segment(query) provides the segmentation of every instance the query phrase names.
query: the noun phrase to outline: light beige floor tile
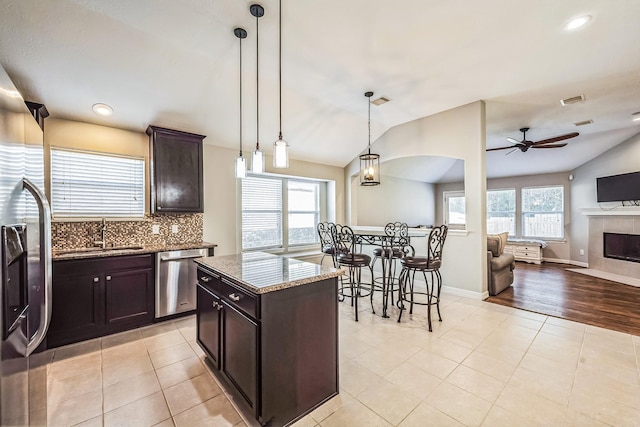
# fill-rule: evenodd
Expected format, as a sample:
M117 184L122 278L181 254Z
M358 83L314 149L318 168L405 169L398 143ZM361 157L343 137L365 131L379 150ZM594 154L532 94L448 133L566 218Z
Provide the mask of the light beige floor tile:
M494 405L489 411L481 425L483 427L504 427L508 426L521 427L537 427L537 424L512 412L498 406Z
M100 370L94 369L90 369L87 374L82 374L82 371L79 371L80 375L59 379L55 377L50 377L47 382L47 403L54 406L58 405L67 400L102 389L102 376Z
M176 427L172 418L169 418L159 423L154 425L153 427Z
M108 386L104 388L104 412L108 412L112 410L128 404L145 397L161 391L160 386L154 371L149 372L133 377L124 380Z
M552 317L541 314L528 311L519 309L517 309L511 314L514 316L522 317L528 319L544 322L548 319L551 319Z
M102 390L98 390L81 396L64 401L59 405L47 407L47 420L50 426L64 426L77 424L101 415L102 413Z
M431 393L442 381L442 379L434 375L428 373L408 362L401 365L389 373L384 379L396 385L407 392L421 400L426 399Z
M381 380L372 387L365 390L356 396L357 399L386 420L392 425L397 425L420 403L419 399L403 390L399 387L385 380Z
M533 393L515 386L508 384L501 395L494 404L508 410L540 425L547 425L554 426L562 424L566 410L566 406L559 404Z
M562 327L564 326L557 325L551 324L553 323L546 322L541 329L541 333L542 332L563 338L563 339L574 342L582 342L584 335L584 330Z
M640 410L640 387L612 379L594 372L583 370L579 370L576 375L573 387L573 393L589 392L591 390L596 390L601 394L612 400L616 401Z
M47 427L47 408L42 408L35 410L29 412L29 427Z
M423 350L408 360L409 363L419 368L428 373L443 379L447 377L459 364L450 359L431 352L426 350Z
M106 387L129 378L137 376L153 370L153 367L150 359L148 355L144 355L126 359L120 363L103 367L103 386Z
M615 364L605 364L601 361L599 361L594 358L587 358L581 357L578 366L578 371L584 370L601 375L607 378L634 386L640 386L640 379L638 375L638 369L628 368Z
M359 338L357 334L352 334L350 335L344 335L339 337L339 343L340 355L348 359L351 359L373 348L370 344Z
M505 384L501 381L493 377L463 365L459 365L446 379L446 381L489 402L493 403L498 397L504 388Z
M317 408L308 415L310 417L318 423L325 419L340 408L349 401L354 399L350 394L344 391L340 391L340 393L336 396Z
M139 329L141 336L143 339L177 331L174 321L166 321L149 326L145 327Z
M194 314L172 321L177 329L183 329L187 328L196 327L197 325L196 326L197 319L195 314Z
M233 426L243 420L233 407L224 394L221 394L205 402L183 412L174 417L175 427L191 427L208 425L218 427Z
M195 341L197 338L197 329L195 325L194 326L188 327L183 327L179 329L179 331L183 336L185 340L190 341Z
M323 427L334 427L357 426L380 427L388 427L391 425L381 417L361 403L358 400L354 399L346 403L336 411L319 424Z
M572 374L576 372L577 368L577 361L570 360L563 363L563 361L558 361L550 360L534 354L526 353L519 365L521 367L540 374L545 374L549 376Z
M395 354L392 349L382 349L377 347L363 353L352 360L366 368L374 372L379 376L385 376L399 364L405 361L406 357Z
M517 349L502 341L496 339L490 340L488 337L474 352L479 352L491 357L495 360L501 363L505 362L511 365L516 365L521 361L526 351L526 350Z
M506 383L514 371L517 366L517 363L501 360L491 355L485 354L476 350L462 362L462 364L497 379L498 380Z
M569 373L562 375L557 373L552 376L547 373L539 373L531 371L521 367L518 367L513 374L509 381L508 385L532 393L550 400L564 406L568 404L575 374Z
M572 329L585 332L587 327L585 324L560 318L549 316L546 323L552 325L560 326L564 328Z
M141 339L140 329L133 330L107 336L101 339L102 350L108 349L113 347L132 342L136 341Z
M570 408L567 412L563 426L566 427L606 427L609 425L604 423L572 410Z
M138 340L111 346L111 347L102 350L102 362L103 366L110 366L121 363L132 358L145 356L148 354L146 346L141 340Z
M177 330L174 329L173 331L160 334L149 337L144 339L147 349L150 353L185 343L186 341L182 334Z
M55 362L59 362L64 360L92 354L101 351L101 345L99 338L68 345L60 347L55 349L53 361Z
M47 374L58 379L63 379L76 376L80 373L88 374L93 370L100 370L101 362L101 356L100 352L95 352L88 355L72 357L58 362L55 362L49 365L47 370Z
M151 426L171 417L162 392L159 392L138 400L104 414L104 427L119 426Z
M157 369L188 358L195 356L192 348L187 342L153 352L148 352L155 369Z
M466 425L479 425L485 417L491 406L489 402L459 388L445 381L434 390L430 396L427 403L450 417Z
M103 415L99 415L101 416L95 417L93 418L83 422L74 425L74 427L102 427L103 425Z
M485 341L485 343L492 343L498 346L505 346L525 352L534 340L538 333L537 331L515 325L506 325L494 331Z
M569 404L569 409L610 425L615 426L636 426L640 417L640 410L631 407L608 398L598 390L581 388L573 392Z
M156 373L161 386L164 389L199 375L205 372L205 368L198 357L192 357L158 369Z
M164 390L164 394L171 413L174 416L182 412L206 401L222 393L222 390L209 374L205 373L203 374L168 388Z
M350 394L354 396L371 386L381 379L382 377L366 367L352 361L347 360L340 365L340 388L346 391Z
M544 321L530 319L514 315L507 317L503 323L505 325L515 325L537 331L539 331L544 323Z
M463 427L464 425L454 419L423 402L422 401L399 425L399 427L423 427L427 425L442 427Z
M406 360L424 348L428 343L423 342L421 347L413 338L411 332L413 329L407 331L409 334L398 334L382 344L379 344L377 347L382 350L393 354L395 359L399 361L403 361Z
M448 331L442 335L440 339L450 341L455 344L462 346L466 348L473 349L480 345L484 339L484 336L471 334L455 328ZM458 362L462 361L458 358ZM465 357L469 354L467 354L463 357Z
M303 417L291 425L291 427L315 427L318 425L316 421L309 415Z
M635 349L633 345L629 345L628 348L614 347L599 347L591 346L585 343L586 344L582 347L581 356L583 358L591 358L603 364L614 364L624 368L633 369L637 369Z

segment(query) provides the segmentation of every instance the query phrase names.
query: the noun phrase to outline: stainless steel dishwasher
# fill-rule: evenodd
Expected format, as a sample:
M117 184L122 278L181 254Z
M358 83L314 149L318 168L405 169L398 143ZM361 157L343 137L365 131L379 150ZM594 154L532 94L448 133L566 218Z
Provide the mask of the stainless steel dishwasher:
M208 249L191 249L156 253L156 288L155 317L158 318L196 309L197 268L194 259L208 256Z

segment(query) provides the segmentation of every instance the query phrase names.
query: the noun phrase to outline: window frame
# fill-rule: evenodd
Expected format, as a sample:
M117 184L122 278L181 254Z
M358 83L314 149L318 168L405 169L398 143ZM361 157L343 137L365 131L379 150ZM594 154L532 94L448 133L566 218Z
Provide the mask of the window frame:
M565 237L565 186L561 184L553 184L551 185L546 185L522 187L520 190L521 230L522 238L529 239L536 239L548 241L563 241ZM526 190L537 189L550 189L552 188L560 188L562 191L561 211L525 211L524 206L524 193ZM529 235L526 232L526 225L525 216L530 213L555 214L560 214L560 224L561 237L553 237Z
M237 184L238 238L238 246L241 252L250 252L261 251L278 254L292 253L316 249L319 244L319 239L316 231L314 234L315 242L300 244L289 244L289 196L288 198L289 189L288 185L289 181L298 181L319 184L319 199L318 206L319 210L318 219L319 222L326 221L328 216L328 205L327 201L328 187L329 182L326 180L285 175L271 174L256 174L248 173L246 177L279 180L282 182L282 213L281 217L282 223L282 245L256 248L244 249L242 236L243 230L243 223L242 216L243 212L242 199L242 179L237 179ZM313 228L317 230L317 223Z
M466 194L464 190L454 190L452 191L443 191L443 214L444 224L448 226L451 229L458 229L462 230L466 229ZM461 197L464 199L465 211L465 223L450 223L449 212L449 199L455 197Z
M507 230L510 236L517 236L517 216L518 209L517 192L515 187L511 188L504 188L486 189L486 210L487 218L486 217L487 224L487 233L491 234L488 229L489 213L510 213L511 211L489 211L489 194L493 192L508 191L513 191L513 203L514 209L512 212L513 214L513 233L511 230Z
M147 183L147 172L146 158L139 156L127 155L66 147L51 146L49 150L49 179L51 212L53 221L63 221L63 222L101 218L112 218L118 220L140 220L144 218L147 213L146 199ZM93 214L89 212L67 213L56 212L56 207L54 195L56 187L56 181L54 178L54 151L62 152L74 153L111 158L126 159L139 162L141 169L136 172L140 174L141 179L139 188L141 200L141 212L137 213L132 213L124 215L118 212L108 211L105 207L101 205L101 212Z

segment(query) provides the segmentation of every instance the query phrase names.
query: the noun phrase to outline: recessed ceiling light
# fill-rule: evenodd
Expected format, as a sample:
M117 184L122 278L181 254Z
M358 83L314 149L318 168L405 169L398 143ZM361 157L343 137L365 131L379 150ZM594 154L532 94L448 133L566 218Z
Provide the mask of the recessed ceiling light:
M573 19L567 23L564 27L565 31L572 31L584 26L586 24L591 20L591 16L589 15L585 15Z
M640 121L640 117L637 117L632 120L635 122L636 122Z
M635 112L631 114L634 118L631 120L636 121L640 121L640 111L636 111L638 112Z
M113 113L113 109L109 105L101 103L97 103L92 106L93 111L98 114L104 116L111 116Z

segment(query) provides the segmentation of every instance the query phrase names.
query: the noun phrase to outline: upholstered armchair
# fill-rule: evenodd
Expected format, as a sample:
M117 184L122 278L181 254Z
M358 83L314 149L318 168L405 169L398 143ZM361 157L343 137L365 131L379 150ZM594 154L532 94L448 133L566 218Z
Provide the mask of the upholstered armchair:
M508 234L507 232L495 235L487 235L487 259L488 281L488 293L493 296L498 294L509 287L513 282L514 278L515 260L514 255L510 253L504 253L504 249L506 244Z

